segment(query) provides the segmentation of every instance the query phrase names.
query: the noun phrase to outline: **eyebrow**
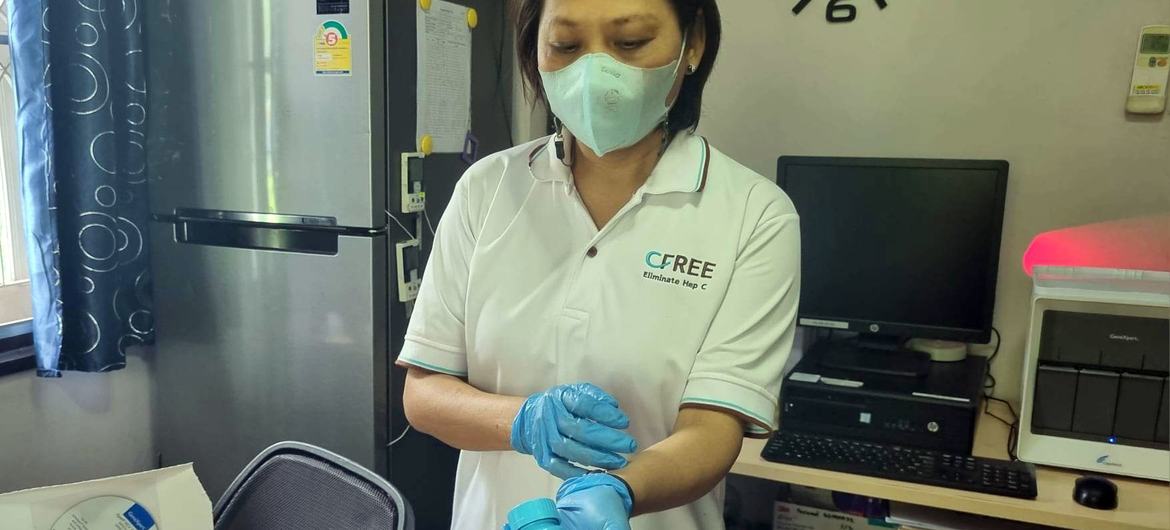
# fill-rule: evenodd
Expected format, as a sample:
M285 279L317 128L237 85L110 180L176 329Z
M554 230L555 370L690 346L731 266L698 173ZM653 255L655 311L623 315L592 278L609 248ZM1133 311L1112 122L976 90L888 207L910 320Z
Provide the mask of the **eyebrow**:
M658 17L650 14L636 14L621 17L610 21L610 25L620 26L635 22L658 23Z
M557 16L552 19L551 24L554 25L564 26L571 27L575 27L579 25L576 21L566 18L559 16Z
M606 25L621 26L640 21L651 24L655 24L659 22L658 17L650 14L635 14L621 17L608 21ZM550 23L553 25L569 27L576 27L580 25L577 21L560 16L555 16Z

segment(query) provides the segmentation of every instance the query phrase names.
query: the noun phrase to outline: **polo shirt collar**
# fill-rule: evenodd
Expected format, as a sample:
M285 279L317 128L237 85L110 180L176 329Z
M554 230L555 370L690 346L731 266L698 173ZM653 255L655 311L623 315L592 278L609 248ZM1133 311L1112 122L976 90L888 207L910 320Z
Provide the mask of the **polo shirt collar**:
M555 156L555 134L548 137L547 141L539 144L532 149L528 156L528 163L530 172L535 180L542 182L556 182L571 183L571 170Z
M674 192L700 192L705 188L710 161L710 147L704 137L687 132L680 132L668 146L643 187L643 192L647 194L662 194Z
M675 192L701 192L706 184L711 156L709 144L704 137L687 132L680 132L669 145L642 188L644 194L661 194ZM555 155L554 137L550 136L547 141L536 146L529 152L528 161L530 172L535 180L543 182L557 182L570 183L572 179L570 168L562 163Z

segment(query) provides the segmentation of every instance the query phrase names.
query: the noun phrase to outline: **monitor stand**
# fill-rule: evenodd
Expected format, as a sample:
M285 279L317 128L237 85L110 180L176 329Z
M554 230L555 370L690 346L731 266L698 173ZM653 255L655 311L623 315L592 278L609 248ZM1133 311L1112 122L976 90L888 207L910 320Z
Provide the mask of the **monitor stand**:
M924 377L929 373L931 360L929 354L906 349L902 346L904 339L892 336L863 334L855 338L843 340L823 340L814 346L813 353L819 356L819 364L826 368L856 372L909 377Z

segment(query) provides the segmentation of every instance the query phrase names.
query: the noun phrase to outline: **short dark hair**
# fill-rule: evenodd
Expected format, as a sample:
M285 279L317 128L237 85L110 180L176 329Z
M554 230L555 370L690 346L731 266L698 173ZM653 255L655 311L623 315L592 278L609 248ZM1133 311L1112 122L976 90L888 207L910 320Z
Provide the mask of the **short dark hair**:
M675 103L668 116L669 131L671 135L683 130L694 130L699 124L703 91L711 73L719 50L721 38L721 19L715 0L669 0L679 20L680 28L684 33L694 26L696 20L702 13L706 35L706 47L702 58L694 73L685 77ZM545 0L512 0L516 49L520 68L525 84L539 102L547 108L548 104L541 81L537 56L539 27Z

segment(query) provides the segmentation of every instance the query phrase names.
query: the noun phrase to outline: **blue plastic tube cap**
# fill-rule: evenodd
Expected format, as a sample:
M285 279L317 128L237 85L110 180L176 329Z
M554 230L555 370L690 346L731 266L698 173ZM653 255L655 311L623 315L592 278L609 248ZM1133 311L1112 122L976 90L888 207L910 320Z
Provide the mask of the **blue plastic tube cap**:
M555 502L546 498L539 498L524 502L511 510L508 514L508 524L511 530L556 530L561 528Z

